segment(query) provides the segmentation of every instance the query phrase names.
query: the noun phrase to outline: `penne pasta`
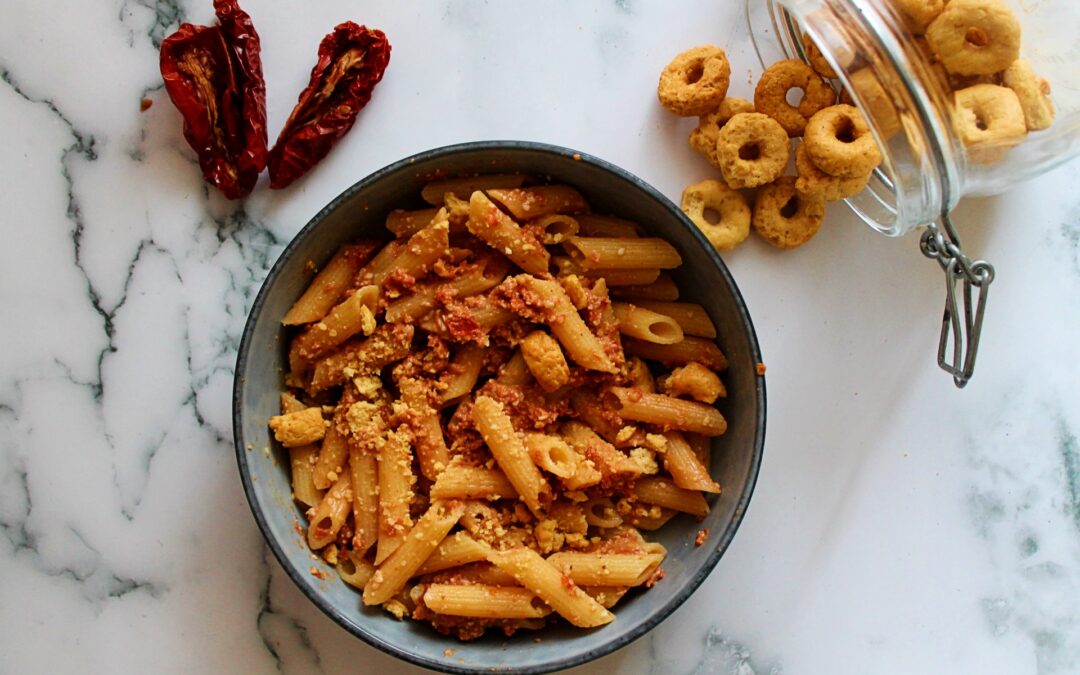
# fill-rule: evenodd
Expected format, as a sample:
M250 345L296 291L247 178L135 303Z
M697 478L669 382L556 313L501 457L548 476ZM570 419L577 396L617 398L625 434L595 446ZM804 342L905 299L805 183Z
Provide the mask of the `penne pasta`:
M623 418L663 426L667 428L702 434L708 436L717 436L726 432L727 424L722 414L713 407L702 403L620 387L612 387L608 390L617 397L620 405L620 413Z
M541 618L551 613L551 608L528 589L504 586L469 585L455 584L428 584L423 597L424 604L434 612L445 615L468 617L502 619L528 619Z
M484 351L480 346L473 344L466 344L455 353L443 382L447 386L439 395L440 407L451 405L463 398L474 388L487 357Z
M362 590L374 573L375 569L374 565L366 560L359 554L349 551L339 556L336 570L343 581L356 588Z
M426 385L421 380L412 378L400 378L398 382L401 400L411 412L408 422L413 433L413 443L423 476L434 481L449 463L449 453L440 424L438 413L429 401Z
M653 553L614 553L560 552L551 555L546 560L572 579L577 585L612 586L638 586L645 582L662 562L665 555Z
M671 509L656 507L657 511L655 514L632 514L628 521L632 526L644 531L654 531L660 529L676 515L680 512Z
M672 476L672 480L678 487L689 490L695 490L719 494L721 490L720 486L711 478L706 467L701 463L693 449L681 433L672 431L664 434L666 441L665 451L663 455L665 467Z
M670 269L680 266L683 260L675 248L663 239L653 238L571 237L562 245L573 260L586 269Z
M437 260L445 255L449 248L449 223L444 217L416 232L403 244L395 248L395 254L389 260L381 261L377 256L369 267L373 266L376 261L382 264L376 269L365 269L359 278L364 285L375 285L381 289L391 274L417 279L423 276Z
M487 194L493 201L499 204L518 220L526 220L550 214L569 214L582 213L588 210L588 206L583 197L577 190L565 185L551 185L514 189L488 189Z
M385 324L378 327L368 339L350 341L336 351L317 362L315 366L310 388L315 393L343 383L347 378L346 373L350 371L363 373L376 372L387 365L402 360L411 352L414 327L410 325L392 324Z
M610 609L625 595L629 588L625 586L583 586L582 589L599 604L606 609Z
M530 549L521 547L506 550L489 552L488 560L512 576L523 586L531 591L572 624L581 627L595 627L611 622L615 617L584 592L571 580L565 579L559 570Z
M560 214L550 214L532 220L527 223L529 227L539 232L539 240L545 245L551 245L558 244L570 237L577 235L579 230L578 221L572 216Z
M376 570L364 588L363 603L368 606L381 604L389 600L402 590L408 581L438 546L463 513L464 507L460 502L447 502L435 501L428 509L409 533L405 539L383 563L378 565Z
M451 462L439 475L430 490L431 499L512 499L518 497L518 491L503 472L495 468L473 467Z
M699 461L705 468L707 472L711 472L711 467L712 451L710 438L699 434L685 434L685 437L694 451Z
M573 275L585 276L596 279L601 277L610 287L635 287L652 283L658 280L661 274L660 269L587 269L569 257L561 256L554 256L551 261L557 271L558 276L563 277Z
M581 236L592 237L619 238L633 238L639 236L639 226L633 222L612 216L589 214L582 214L577 217Z
M414 576L419 576L461 566L470 563L486 560L486 555L490 547L483 543L477 541L464 532L459 532L445 538L431 554L420 568L415 571Z
M646 359L656 361L668 366L680 366L692 362L697 362L714 371L724 371L727 367L727 361L724 355L714 342L703 338L686 336L681 342L667 345L661 345L633 339L626 340L623 345L626 353Z
M299 325L316 322L323 318L331 308L335 306L352 282L357 272L366 260L371 257L379 246L379 242L365 241L342 247L315 277L305 291L284 316L282 320L282 325Z
M634 303L639 307L670 317L677 322L685 334L715 339L717 335L715 326L703 307L694 303L665 302L650 300L644 300Z
M294 373L305 372L318 357L333 349L353 336L362 332L366 326L369 334L374 328L375 320L368 297L369 293L353 292L336 306L320 321L309 326L291 342L289 354L290 370Z
M499 466L530 510L538 514L542 512L542 499L546 499L550 493L550 488L529 456L521 440L517 435L510 419L504 410L502 404L487 396L478 396L474 404L473 411L473 421Z
M499 370L496 379L499 383L510 385L526 385L534 380L523 355L520 350L514 352L513 356L502 365Z
M676 301L679 297L679 289L669 275L665 273L659 273L655 281L641 285L623 285L617 288L612 283L612 293L619 299L632 302L651 301Z
M447 282L418 287L408 296L392 302L386 308L385 319L387 323L414 322L434 308L440 301L444 302L451 299L468 297L482 293L493 288L503 280L509 270L509 266L501 259L496 257L488 257L481 260L476 270Z
M684 337L682 329L676 321L670 317L633 304L619 303L612 303L612 307L617 323L619 331L623 334L653 343L662 344L671 344L681 341Z
M564 424L560 431L568 443L579 453L589 460L604 480L612 481L638 477L642 471L640 466L601 437L589 427L579 422L571 421Z
M538 240L525 233L517 223L498 208L483 192L478 191L473 193L470 199L470 213L467 225L468 231L505 256L522 269L533 274L542 275L548 272L550 255Z
M397 209L390 212L387 216L385 224L387 229L399 238L409 237L430 224L439 212L439 207L419 210L409 211Z
M633 487L634 494L640 501L676 511L688 513L700 517L707 515L709 511L708 505L701 493L677 487L670 479L657 477L646 477L638 480Z
M586 502L583 509L587 523L592 526L604 529L615 528L622 524L622 518L616 511L613 501L608 497L595 497Z
M562 438L543 433L532 432L525 434L524 439L525 446L532 461L540 468L562 479L572 478L578 470L578 465L582 459Z
M337 481L347 464L349 450L345 436L339 432L336 424L331 424L327 428L313 471L313 481L317 489L325 489Z
M322 492L315 486L313 478L314 465L319 452L319 446L314 444L309 444L288 448L293 499L308 507L314 507L322 498ZM308 407L293 395L287 392L282 392L279 397L282 415L304 411Z
M631 386L640 390L651 393L656 391L655 381L650 370L642 359L636 357L632 357L627 360L626 367L627 372Z
M548 279L540 279L527 275L518 275L507 280L500 288L511 282L529 297L543 299L544 305L540 309L543 313L543 321L548 324L552 332L565 349L570 358L579 365L588 369L611 373L618 371L598 338L591 332L574 307L562 286L556 281Z
M308 544L313 550L317 550L334 541L346 518L351 510L353 498L351 487L351 476L345 471L328 491L320 502L312 510L309 515L310 522L307 535Z
M378 540L379 523L378 519L379 507L378 459L374 453L364 451L355 444L350 444L349 457L349 467L353 490L354 537L353 541L354 549L359 556L365 554Z
M378 472L379 524L375 562L377 566L387 559L404 541L413 523L410 514L415 478L412 472L412 458L408 434L399 430L390 433L378 451Z
M520 174L490 174L478 176L449 179L429 183L421 190L421 196L427 203L437 206L441 206L445 203L447 192L462 200L468 200L474 192L492 189L510 189L520 187L524 182L525 177Z

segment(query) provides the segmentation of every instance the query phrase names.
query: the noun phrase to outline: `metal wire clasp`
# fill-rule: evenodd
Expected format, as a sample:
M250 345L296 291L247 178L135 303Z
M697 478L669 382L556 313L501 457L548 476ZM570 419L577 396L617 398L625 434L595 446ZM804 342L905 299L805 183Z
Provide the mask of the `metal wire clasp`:
M947 212L941 216L941 228L935 223L930 223L920 239L920 247L923 254L939 263L946 275L946 301L938 350L938 366L953 376L954 383L959 388L964 387L972 377L982 329L985 309L989 287L995 276L994 266L984 261L972 261L961 249L961 244ZM950 341L952 345L951 361L946 358ZM957 293L957 283L963 281L962 293ZM973 288L977 293L973 302Z

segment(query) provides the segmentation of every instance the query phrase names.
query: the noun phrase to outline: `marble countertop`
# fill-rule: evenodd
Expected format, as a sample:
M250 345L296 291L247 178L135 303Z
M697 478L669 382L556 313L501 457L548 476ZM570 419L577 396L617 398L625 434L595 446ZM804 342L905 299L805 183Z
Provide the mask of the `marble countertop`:
M726 45L733 63L733 93L747 95L758 70L738 2L376 2L246 0L262 38L271 134L280 128L307 77L320 37L348 18L385 29L394 46L390 70L354 130L317 169L285 192L260 187L244 202L229 202L205 186L159 80L156 45L182 20L209 23L210 0L11 0L0 5L0 197L6 246L0 247L0 295L4 309L0 363L0 670L8 672L418 672L351 637L296 591L263 544L241 490L232 449L230 399L236 347L253 294L285 244L320 207L359 178L408 154L453 142L521 138L573 147L625 167L676 200L684 186L711 173L685 142L692 123L666 114L654 100L658 72L677 51L702 42ZM998 198L964 202L956 216L969 247L998 266L977 374L962 392L933 363L944 291L939 269L920 255L915 238L890 239L874 233L836 204L816 240L794 252L778 252L756 238L725 256L750 306L768 367L769 424L764 462L750 510L731 548L701 589L669 619L638 642L575 673L1066 673L1080 664L1080 163L1075 162Z

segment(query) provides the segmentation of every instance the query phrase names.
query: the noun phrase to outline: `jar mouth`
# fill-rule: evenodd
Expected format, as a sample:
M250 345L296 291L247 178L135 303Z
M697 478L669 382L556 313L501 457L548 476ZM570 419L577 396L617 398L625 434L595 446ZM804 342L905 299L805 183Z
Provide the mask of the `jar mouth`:
M954 205L958 197L949 187L956 184L955 172L943 155L945 128L932 112L936 108L919 82L919 67L907 58L904 50L889 30L883 11L870 0L848 0L843 3L827 0L746 0L746 9L753 45L763 68L781 59L796 59L809 62L803 38L804 33L817 45L827 46L819 51L838 76L831 82L838 92L847 94L864 115L884 158L863 191L844 200L856 215L874 229L889 236L899 236L933 220ZM875 116L865 113L872 108L864 89L852 85L857 68L872 74L890 100L899 126L890 133ZM841 44L847 44L852 52L874 55L867 61L840 63Z

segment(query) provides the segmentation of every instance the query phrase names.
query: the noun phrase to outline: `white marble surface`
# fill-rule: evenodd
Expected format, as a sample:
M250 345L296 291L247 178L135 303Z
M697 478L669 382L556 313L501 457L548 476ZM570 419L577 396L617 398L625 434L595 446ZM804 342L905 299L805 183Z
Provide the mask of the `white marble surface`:
M264 546L242 495L231 446L230 389L235 351L249 302L283 245L327 201L365 174L415 151L458 141L503 138L549 141L597 155L631 170L676 200L683 186L710 173L684 142L692 123L664 114L653 96L659 70L674 53L699 42L726 45L734 63L733 92L747 94L754 60L738 2L469 2L245 1L263 39L271 135L280 127L308 74L319 38L342 19L384 28L395 47L390 69L355 129L313 173L284 193L261 186L242 204L207 191L159 82L156 45L183 18L204 24L213 17L209 0L9 0L0 5L0 198L5 245L0 250L0 577L0 672L415 672L340 630L294 589ZM915 239L891 240L873 233L836 205L816 240L796 252L779 253L755 239L726 257L750 305L768 366L769 424L764 466L748 516L727 555L691 601L650 635L578 673L1067 673L1080 667L1080 197L1080 164L1074 163L997 199L965 203L958 217L970 247L998 264L979 372L969 388L958 392L932 362L943 291L938 269L919 255Z

